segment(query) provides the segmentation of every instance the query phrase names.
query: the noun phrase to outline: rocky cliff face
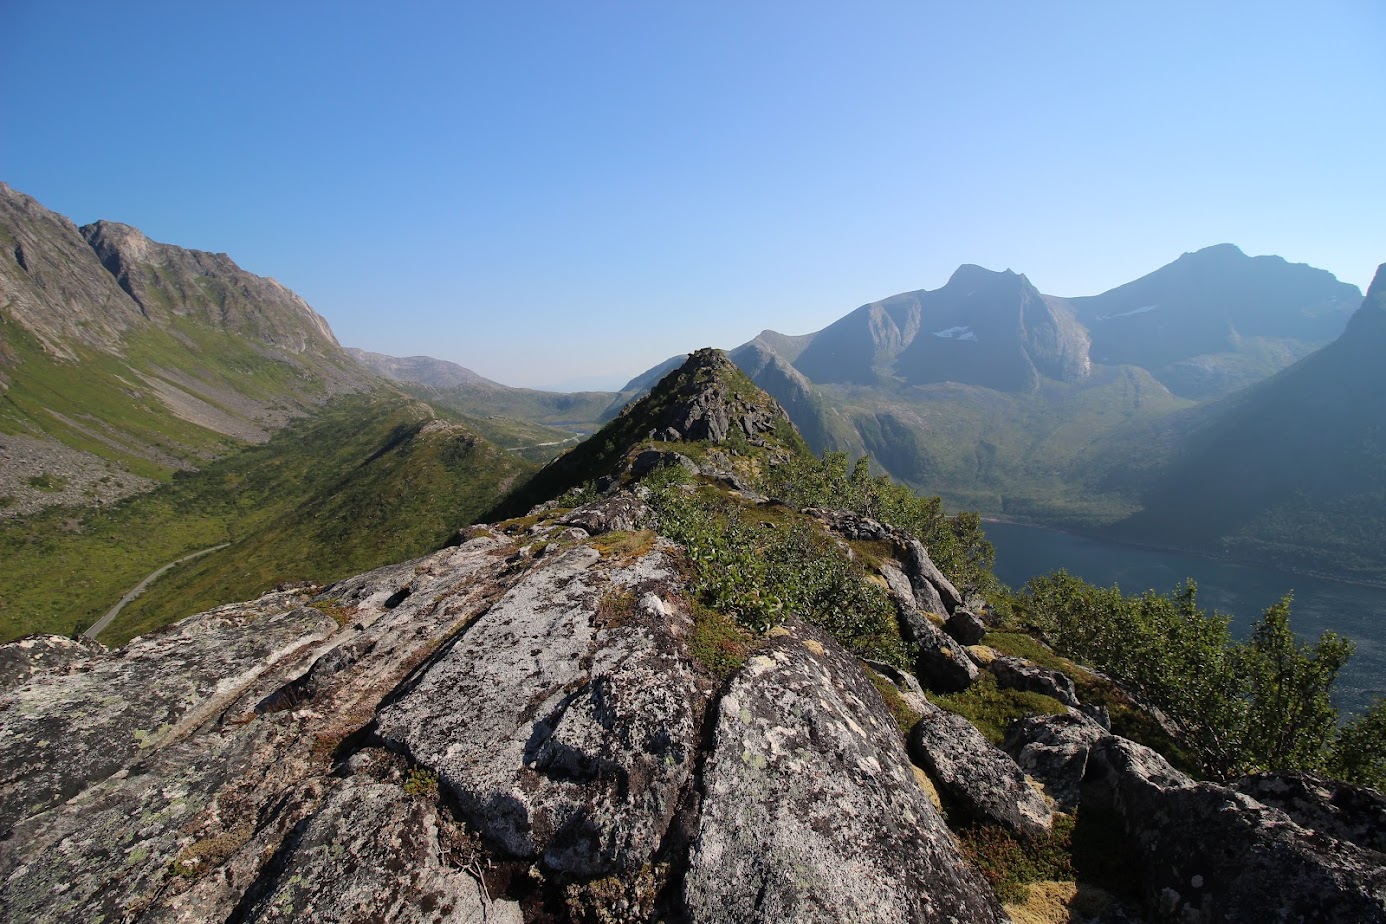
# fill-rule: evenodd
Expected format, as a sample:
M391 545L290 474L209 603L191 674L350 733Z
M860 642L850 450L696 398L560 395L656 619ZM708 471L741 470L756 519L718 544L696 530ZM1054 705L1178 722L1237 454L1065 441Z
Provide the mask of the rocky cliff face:
M993 272L974 265L963 265L939 290L904 293L860 308L804 341L785 344L795 351L792 365L812 382L877 385L899 382L922 384L950 381L1012 391L1028 391L1037 387L1040 377L1069 382L1083 381L1090 372L1088 333L1064 300L1041 295L1022 274ZM792 340L768 331L760 340L771 350L774 342Z
M748 389L719 354L701 350L622 422L643 432L667 422L687 451L699 432L705 475L671 490L756 512L764 529L813 530L888 594L914 668L853 658L830 633L790 612L761 635L737 628L697 596L697 569L715 566L667 537L655 490L635 477L644 460L698 470L688 456L631 443L608 475L605 494L573 510L546 505L525 517L464 530L453 547L322 587L290 588L198 615L111 652L32 638L0 650L0 912L7 921L218 921L761 922L1002 922L1008 915L952 830L996 825L1023 839L1046 837L1078 803L1108 812L1139 853L1147 906L1198 920L1257 920L1276 903L1276 874L1291 876L1304 919L1386 920L1386 890L1373 840L1315 833L1253 797L1194 782L1103 727L1064 675L986 649L985 607L941 572L917 537L859 514L823 508L794 511L742 487L738 474L790 450L771 400ZM924 696L983 684L1023 689L1052 700L1055 712L1016 725L1004 751ZM1309 789L1295 797L1295 818L1311 823ZM1104 920L1129 920L1141 910L1116 903ZM1351 812L1374 812L1380 800L1356 800ZM1338 812L1336 832L1363 828Z

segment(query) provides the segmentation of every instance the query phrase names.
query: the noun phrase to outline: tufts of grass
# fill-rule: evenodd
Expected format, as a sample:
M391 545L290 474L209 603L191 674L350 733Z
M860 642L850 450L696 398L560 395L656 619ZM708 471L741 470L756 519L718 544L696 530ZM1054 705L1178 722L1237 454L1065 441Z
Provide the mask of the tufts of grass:
M596 611L596 624L606 629L618 628L630 622L638 613L638 601L635 593L627 588L613 588L604 594L598 601Z
M753 636L730 617L703 606L694 606L694 626L689 645L691 655L708 673L723 681L744 663L753 644Z
M910 732L921 717L906 703L896 686L888 678L869 668L864 668L866 674L881 695L890 713L901 733L902 737L907 738Z
M407 795L426 798L435 798L438 793L438 779L436 773L420 768L413 768L409 772L407 777L403 784L403 789Z
M1028 883L1052 880L1073 880L1075 876L1072 853L1075 821L1073 816L1057 815L1051 832L1032 838L1022 838L999 826L981 825L964 828L957 833L965 855L974 863L992 886L1000 900L1007 904L1021 904L1028 898Z
M652 548L656 537L655 533L649 530L640 530L636 531L611 531L595 537L588 543L598 550L603 558L634 558L645 554Z
M1006 730L1012 722L1030 715L1058 715L1067 713L1065 706L1051 697L1038 693L999 688L991 674L984 672L970 688L960 693L929 696L935 704L972 722L992 744L1000 745L1004 739Z
M67 479L44 472L29 478L25 481L29 486L45 493L56 493L64 489L67 484Z

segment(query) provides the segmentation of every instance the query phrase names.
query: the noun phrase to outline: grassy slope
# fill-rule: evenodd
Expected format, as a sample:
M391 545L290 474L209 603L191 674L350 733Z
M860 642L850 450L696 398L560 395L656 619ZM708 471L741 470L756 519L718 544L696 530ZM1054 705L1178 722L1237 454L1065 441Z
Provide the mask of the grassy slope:
M231 417L248 421L246 404L286 411L312 406L327 396L324 383L246 339L177 318L169 329L149 329L130 335L122 357L80 348L80 363L57 362L21 326L0 314L0 335L19 361L7 370L11 385L0 397L0 432L49 435L67 445L112 461L143 477L166 481L180 464L197 464L236 445L236 441L174 415L133 370L158 375L162 369L221 386L191 389L198 398ZM310 368L330 372L340 361L318 358ZM237 397L238 408L227 403L227 396Z
M328 580L421 553L442 544L457 529L491 506L512 480L531 466L459 429L419 434L429 410L408 399L355 396L334 401L326 409L279 432L267 444L245 448L198 471L175 475L170 484L100 512L57 511L0 524L0 549L7 565L0 579L0 637L7 639L38 631L67 633L90 624L145 574L186 552L231 540L233 546L170 572L124 612L102 641L114 642L215 604L252 597L284 579Z

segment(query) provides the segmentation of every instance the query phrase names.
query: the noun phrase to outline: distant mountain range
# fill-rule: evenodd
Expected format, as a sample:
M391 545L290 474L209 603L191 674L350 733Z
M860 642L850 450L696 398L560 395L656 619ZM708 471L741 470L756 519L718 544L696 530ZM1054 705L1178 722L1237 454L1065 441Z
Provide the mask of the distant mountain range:
M1379 497L1386 475L1374 435L1386 420L1367 359L1371 312L1357 289L1318 269L1271 256L1249 257L1229 243L1190 253L1133 282L1092 297L1060 298L1039 293L1024 275L963 265L941 289L909 292L864 305L818 332L795 336L767 330L729 355L788 410L813 448L869 455L882 469L924 491L942 493L953 505L992 514L1240 555L1274 563L1386 580L1386 557L1373 551L1386 523ZM1321 466L1316 443L1333 454L1334 462ZM627 386L633 390L656 377L653 369ZM1316 472L1335 472L1331 491ZM1283 419L1285 408L1302 408L1292 420Z
M1383 386L1378 368L1384 297L1379 276L1368 298L1324 271L1220 245L1189 253L1147 275L1099 295L1063 298L1040 293L1023 274L962 265L941 288L904 293L861 306L822 330L798 336L767 330L728 355L785 409L812 448L870 456L879 469L958 508L1378 580L1386 579L1386 553L1374 552L1386 524ZM164 531L169 551L221 537L239 521L247 542L198 562L204 602L231 590L234 577L281 570L283 542L359 546L334 524L275 521L339 508L351 496L350 520L380 495L402 510L442 484L471 511L486 509L527 472L595 432L687 358L674 356L614 391L559 393L501 385L452 362L341 349L325 321L291 290L240 269L229 257L153 242L133 227L104 221L80 227L0 183L0 522L107 506L118 512L104 529L120 531L121 500L222 459L218 484L206 479L170 507L141 507L141 523ZM263 502L254 524L226 508L226 488L265 466L337 476L341 481L267 479L278 505ZM292 421L307 417L298 431L316 443L333 427L356 428L366 464L330 447L279 441L270 455L239 456ZM14 571L35 533L0 536ZM127 558L130 573L164 552L157 543ZM365 567L385 549L353 551L351 567ZM194 522L225 524L213 530L176 531ZM314 554L323 572L346 560ZM388 515L380 512L379 535L395 535ZM79 515L67 527L80 536L89 523ZM427 478L404 459L427 459Z

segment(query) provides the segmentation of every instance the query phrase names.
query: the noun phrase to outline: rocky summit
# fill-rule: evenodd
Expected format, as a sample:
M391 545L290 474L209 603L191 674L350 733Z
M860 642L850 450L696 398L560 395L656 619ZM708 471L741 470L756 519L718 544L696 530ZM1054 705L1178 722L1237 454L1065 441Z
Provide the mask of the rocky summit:
M1129 860L1110 892L1050 919L1263 921L1290 907L1293 920L1386 921L1380 798L1337 783L1257 780L1235 789L1191 780L1154 752L1110 732L1062 673L990 650L986 600L939 566L920 537L862 514L822 506L803 511L758 491L757 472L791 464L801 446L782 412L719 354L702 350L592 440L602 452L554 464L565 479L589 475L522 516L463 529L448 548L325 586L294 586L194 616L114 650L34 636L0 649L0 917L7 921L668 922L993 922L1036 919L1030 903L998 899L987 831L1023 849L1057 836L1074 811L1090 813ZM1009 683L1053 708L1013 724L1002 748L943 704L948 690L1000 689ZM771 599L758 580L803 548L812 584L890 615L884 630L796 586ZM734 541L782 535L778 561L752 562L708 550L695 526L706 509Z

